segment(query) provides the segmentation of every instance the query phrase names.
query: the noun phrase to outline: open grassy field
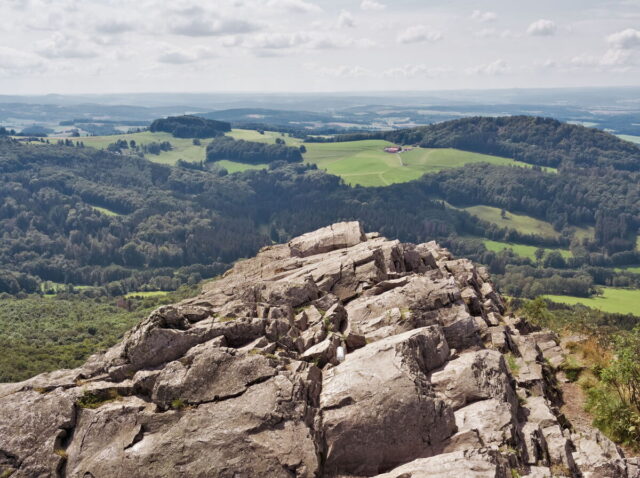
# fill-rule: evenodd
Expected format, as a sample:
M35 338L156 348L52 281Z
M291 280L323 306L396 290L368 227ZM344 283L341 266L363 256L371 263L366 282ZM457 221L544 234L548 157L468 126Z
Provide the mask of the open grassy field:
M93 209L104 214L108 216L119 216L122 215L118 213L109 209L102 207L95 206L91 206Z
M507 211L504 218L501 215L501 209L493 207L480 205L464 208L464 210L481 219L495 224L501 227L505 227L516 230L521 233L526 234L533 234L546 237L558 237L559 233L555 231L550 223L529 216L516 214Z
M602 296L587 298L569 296L549 295L543 297L552 301L571 305L580 304L606 312L613 313L640 315L640 290L636 289L629 289L604 287Z
M535 251L539 248L534 246L520 244L495 241L487 239L483 241L487 249L491 251L498 252L507 249L512 249L513 252L523 257L529 258L535 261ZM545 253L548 253L552 251L559 251L565 259L572 256L571 251L566 249L553 249L545 248Z
M199 162L205 159L207 145L212 139L201 139L201 145L194 145L192 139L175 138L170 133L154 132L145 131L145 132L116 135L83 137L73 139L83 141L85 145L99 149L103 149L120 139L128 141L134 140L139 145L144 145L153 142L162 142L167 141L171 143L173 147L172 151L162 152L158 155L147 154L146 158L157 163L173 165L180 159L191 162ZM235 129L227 135L239 139L268 143L275 143L276 138L283 138L288 145L295 146L302 144L302 140L282 135L276 132L266 132L262 134L252 130L245 130ZM266 165L250 165L229 161L222 161L218 163L230 172L243 171L249 169L258 169L266 167ZM56 140L52 136L49 140Z
M620 138L624 140L636 143L640 143L640 136L626 135L616 135Z
M266 164L249 164L243 163L227 160L221 160L216 162L219 166L224 168L230 173L240 172L253 169L264 169L269 166Z
M138 298L157 297L161 297L165 296L170 293L167 291L145 291L141 292L131 292L125 295L125 298Z
M304 156L306 162L312 163L332 174L340 176L349 184L367 186L382 186L414 180L426 173L434 173L444 169L460 167L470 163L483 162L505 166L513 165L527 167L524 163L505 158L451 149L434 149L418 148L398 154L391 154L384 152L384 148L394 144L381 140L365 140L361 141L330 143L306 143L307 152Z
M233 129L231 132L226 134L226 135L238 140L242 140L265 143L275 143L276 138L283 139L288 146L299 146L304 143L301 139L288 136L287 134L283 134L278 132L266 131L262 134L255 130Z
M485 162L496 165L530 167L525 163L505 158L451 149L434 149L418 148L398 154L391 154L384 152L384 148L393 144L383 140L366 140L359 141L332 143L304 143L308 153L303 154L306 162L315 164L329 173L342 177L349 185L382 186L414 180L426 173L434 173L443 169L460 167L470 163ZM146 132L117 135L84 137L80 138L86 145L101 149L118 140L135 141L139 146L155 142L169 141L173 147L172 151L162 152L158 155L146 154L149 160L163 164L173 165L180 159L192 162L205 160L206 146L212 139L201 139L201 145L194 145L191 139L174 138L170 133L154 133ZM234 129L227 135L236 139L274 144L277 138L282 138L289 146L301 146L302 140L275 132L266 131L262 134L253 130ZM217 162L231 173L251 169L265 168L267 165L251 165L230 161Z
M403 162L407 167L421 171L423 173L430 173L439 171L445 169L460 167L470 163L483 162L500 166L517 166L531 168L529 164L511 159L507 158L447 148L434 149L426 148L414 148L413 150L401 153L401 157ZM554 168L543 168L547 171L552 172L558 171Z
M340 176L349 184L353 185L358 184L364 186L383 186L399 182L407 182L422 175L402 166L400 156L384 152L384 148L393 144L386 141L378 140L331 143L310 143L306 145L307 153L303 156L306 162L315 164L329 173Z
M148 154L145 156L151 161L163 164L173 165L180 159L192 162L204 161L206 146L210 141L210 139L202 139L200 146L194 145L192 139L175 138L170 133L153 133L145 130L145 132L103 136L91 136L73 139L83 141L86 146L90 146L99 149L103 149L120 139L128 141L134 140L139 145L143 145L155 142L162 142L167 141L171 143L174 149L170 151L162 152L158 155ZM52 136L51 140L57 139Z

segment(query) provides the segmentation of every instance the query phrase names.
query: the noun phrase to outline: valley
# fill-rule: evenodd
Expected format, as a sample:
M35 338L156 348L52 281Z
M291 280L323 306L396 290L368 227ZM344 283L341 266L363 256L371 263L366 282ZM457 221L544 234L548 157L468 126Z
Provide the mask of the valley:
M25 296L47 290L46 300L66 300L69 296L99 303L111 297L133 302L162 300L186 283L191 287L220 274L238 259L252 255L262 246L285 241L294 235L342 218L357 218L385 234L416 241L438 238L451 250L488 266L504 294L524 298L543 296L563 304L583 303L611 314L633 314L640 282L640 256L634 247L640 200L632 188L622 201L620 192L634 181L636 172L624 170L593 175L599 166L577 167L568 163L582 153L571 151L560 154L546 140L547 135L584 135L603 158L621 158L625 169L634 150L610 137L577 126L540 122L544 135L530 134L511 158L485 152L482 144L465 144L463 149L455 148L446 125L394 132L388 139L346 135L298 138L284 132L235 128L215 138L177 137L170 132L139 132L115 135L68 138L3 142L5 190L4 228L10 231L0 252L5 269L0 274L0 288L6 294ZM226 137L237 147L250 148L259 143L302 151L301 161L274 164L225 160L207 161L207 146ZM624 200L629 216L610 214ZM515 118L504 126L514 130L529 119ZM456 126L475 129L486 120L478 120L478 125L462 119ZM384 151L397 145L406 149L398 154ZM88 343L78 329L77 344ZM11 201L10 197L23 197L20 203Z

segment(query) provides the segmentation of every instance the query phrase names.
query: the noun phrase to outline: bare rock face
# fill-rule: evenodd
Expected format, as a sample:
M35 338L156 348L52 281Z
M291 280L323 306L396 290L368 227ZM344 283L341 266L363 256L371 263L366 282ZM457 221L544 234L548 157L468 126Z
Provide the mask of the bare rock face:
M572 476L577 477L638 478L640 461L626 458L619 449L596 430L576 431L558 415L558 394L552 379L552 366L563 360L556 336L532 327L520 318L502 316L506 311L485 270L464 259L455 259L435 242L413 245L364 233L358 222L336 224L261 251L256 257L237 264L221 278L207 283L202 294L179 304L159 308L128 333L120 344L91 358L81 368L40 375L18 384L0 384L0 476L97 478L118 476L153 477L381 477L388 478L455 477L488 478ZM513 377L502 354L510 353L520 372Z

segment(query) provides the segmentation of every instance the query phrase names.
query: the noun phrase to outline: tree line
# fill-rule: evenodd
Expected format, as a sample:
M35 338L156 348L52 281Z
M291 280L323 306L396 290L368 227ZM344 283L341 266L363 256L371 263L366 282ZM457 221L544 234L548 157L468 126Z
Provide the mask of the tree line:
M150 132L167 132L178 138L207 138L218 137L231 130L230 123L207 119L201 117L190 115L183 115L185 116L170 117L156 120L152 122L149 128Z
M281 138L276 138L276 144L269 144L265 143L241 140L236 140L230 137L223 137L213 141L207 146L206 153L206 162L212 162L223 160L229 160L251 164L258 164L271 163L277 161L283 161L289 163L303 162L302 152L300 148L291 146L287 146Z

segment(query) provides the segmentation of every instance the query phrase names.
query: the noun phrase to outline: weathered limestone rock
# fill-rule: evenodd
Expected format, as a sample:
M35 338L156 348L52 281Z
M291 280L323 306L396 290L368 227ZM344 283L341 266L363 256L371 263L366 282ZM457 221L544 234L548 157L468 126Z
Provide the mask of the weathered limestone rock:
M598 431L572 429L558 411L560 398L553 373L564 357L555 334L535 328L519 317L504 316L505 308L486 271L465 259L457 259L434 242L414 245L365 233L357 222L336 224L260 251L256 257L239 262L221 278L203 285L203 294L178 304L161 307L126 334L121 343L92 357L80 368L43 374L18 384L0 384L0 476L97 478L117 476L148 478L180 477L263 478L358 478L373 476L388 478L490 478L570 476L574 478L640 478L640 461L628 458ZM343 361L338 361L337 347L347 350ZM510 372L501 353L509 353Z
M63 458L55 451L62 449L75 425L76 413L74 406L75 395L60 389L45 393L41 393L35 390L13 393L0 398L0 473L8 473L13 470L16 476L58 477L57 470L65 464Z
M327 447L325 468L330 473L351 473L355 475L370 475L418 457L434 455L437 446L455 433L453 412L430 391L427 376L429 371L441 366L449 352L444 337L438 327L429 327L390 337L360 349L348 356L346 361L325 374L320 403L323 413L323 428Z
M358 222L346 222L332 225L301 236L289 242L289 246L292 256L303 257L324 253L337 249L342 249L355 245L367 239L364 232Z
M444 454L434 457L416 460L399 467L388 473L377 475L377 478L449 478L453 477L478 478L512 478L507 460L496 453L482 450L477 452L476 450Z
M491 398L497 398L502 401L511 402L515 401L513 390L510 383L510 378L502 354L492 350L481 350L481 351L465 353L458 358L447 363L443 369L432 374L431 381L437 394L443 398L450 406L456 410L470 403Z

